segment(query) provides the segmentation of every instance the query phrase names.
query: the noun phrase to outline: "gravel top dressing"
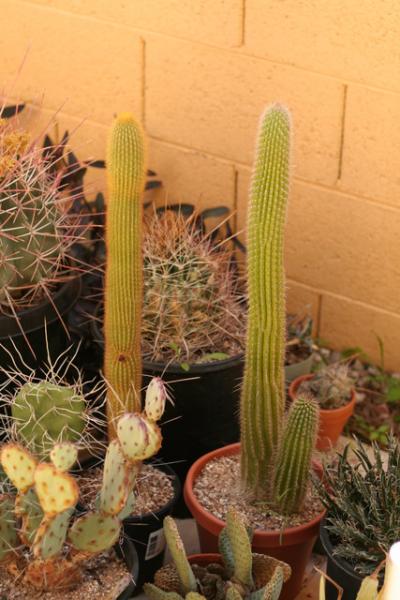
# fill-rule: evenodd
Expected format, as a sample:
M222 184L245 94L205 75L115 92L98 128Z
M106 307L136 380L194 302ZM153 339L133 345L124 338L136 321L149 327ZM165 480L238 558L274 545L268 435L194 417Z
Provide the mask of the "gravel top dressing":
M302 512L287 516L283 516L270 509L265 502L257 501L251 501L242 494L240 488L240 472L239 455L215 458L206 465L196 480L194 486L194 495L203 507L216 517L224 520L228 510L231 506L247 515L250 525L255 529L279 531L283 529L305 524L315 518L322 512L323 508L318 499L309 490Z
M151 465L143 465L137 478L136 485L137 495L135 507L134 516L139 516L151 512L156 512L166 505L173 498L174 490L172 483L168 475L159 469ZM103 472L101 467L88 470L77 478L81 492L81 500L85 507L93 509L95 506L95 501L101 487Z

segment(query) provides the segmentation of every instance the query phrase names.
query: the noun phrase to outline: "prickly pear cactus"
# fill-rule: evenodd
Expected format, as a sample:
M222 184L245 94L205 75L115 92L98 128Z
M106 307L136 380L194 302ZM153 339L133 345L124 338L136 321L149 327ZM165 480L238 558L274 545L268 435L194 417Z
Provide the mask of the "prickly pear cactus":
M35 383L29 382L22 386L13 401L11 407L12 417L18 439L36 455L40 457L45 457L56 442L77 442L85 429L87 421L85 416L86 406L85 400L74 388L63 385L57 385L49 380Z
M20 493L25 493L34 483L34 477L37 463L34 457L25 449L17 444L9 443L2 447L0 454L0 461L3 469L10 480Z
M103 481L100 496L100 507L101 511L108 515L118 515L123 509L126 504L129 495L133 488L133 484L130 475L132 467L125 457L120 444L118 440L113 440L109 445L107 451L104 464Z
M117 435L123 452L128 459L134 461L141 461L149 458L158 452L161 446L162 439L161 432L158 426L141 414L135 413L127 413L119 419L117 427Z
M2 495L0 498L0 563L7 561L11 557L15 555L15 549L17 548L19 540L18 540L16 520L14 514L14 503L13 498L7 495Z
M107 515L99 511L93 511L77 519L72 526L69 532L69 540L74 547L78 550L92 554L100 553L111 547L118 541L121 529L121 521L116 517L111 515Z
M223 564L211 563L205 567L189 563L175 522L168 516L164 521L164 529L168 546L174 562L161 568L155 575L154 582L145 584L144 590L149 600L183 600L181 598L197 600L204 598L208 600L278 600L284 582L288 580L291 574L291 569L286 563L264 555L251 554L250 542L252 535L246 526L244 518L235 511L229 511L227 519L227 525L220 535L219 544L222 554Z
M55 444L50 452L50 459L54 466L60 471L66 472L72 468L76 462L78 458L78 451L76 447L73 443L69 442L63 442Z

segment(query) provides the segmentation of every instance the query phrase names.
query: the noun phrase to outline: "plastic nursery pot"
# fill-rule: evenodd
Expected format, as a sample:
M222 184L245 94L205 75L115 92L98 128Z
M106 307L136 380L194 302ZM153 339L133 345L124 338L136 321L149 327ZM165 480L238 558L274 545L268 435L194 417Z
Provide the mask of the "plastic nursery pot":
M47 299L32 308L18 311L18 320L12 315L0 314L0 364L5 368L14 366L9 353L13 356L15 362L22 371L26 371L24 364L33 369L37 370L48 362L48 352L53 363L71 344L65 325L66 319L61 320L73 306L79 297L81 289L81 277L75 277L62 284L52 297L51 301Z
M330 450L336 443L344 428L354 411L356 400L355 391L353 388L351 400L346 405L336 409L320 409L320 418L318 436L316 448L321 451ZM314 374L300 376L292 382L289 388L289 397L294 402L299 387L303 381L307 381L313 379Z
M133 543L128 539L124 538L121 545L117 544L115 547L116 552L119 557L124 560L131 576L131 581L127 587L116 597L116 600L129 600L135 592L138 578L139 568L139 562L136 549Z
M158 461L151 460L151 463L170 477L174 490L174 494L171 500L159 510L138 516L131 516L123 521L124 532L126 537L135 544L136 550L138 556L139 572L136 582L136 588L135 593L139 592L145 582L153 581L155 572L162 566L165 552L165 539L163 529L163 522L164 518L172 513L174 506L178 499L181 493L181 488L179 480L174 471L167 465L162 464Z
M324 515L323 511L321 514L306 524L277 531L268 531L256 529L254 532L252 546L254 552L268 555L284 561L292 567L292 574L288 582L284 584L280 600L294 600L301 587L306 567L311 555L312 549L319 532L320 523ZM215 552L218 548L218 536L225 524L222 520L214 516L201 506L193 492L194 482L207 463L218 457L235 455L239 453L240 444L233 444L209 453L202 457L194 463L188 473L184 489L185 501L196 521L199 535L201 550L206 553Z
M325 527L325 520L321 523L320 538L321 542L327 556L327 575L343 589L343 593L342 600L356 600L362 581L362 576L356 574L350 565L345 561L339 557L333 556L334 546ZM338 594L337 588L327 580L325 584L326 600L337 600Z
M290 383L297 378L303 375L310 374L313 362L313 356L310 350L310 355L305 359L295 363L289 365L285 365L285 382Z

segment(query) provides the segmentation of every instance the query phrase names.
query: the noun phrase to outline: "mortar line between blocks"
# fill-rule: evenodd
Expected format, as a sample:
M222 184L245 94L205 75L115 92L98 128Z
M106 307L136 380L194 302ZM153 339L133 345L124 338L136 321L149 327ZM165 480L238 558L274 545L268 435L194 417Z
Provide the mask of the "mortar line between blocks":
M343 86L343 94L342 105L341 120L340 143L339 147L338 168L337 178L338 182L341 180L343 163L343 154L344 148L345 130L346 116L347 104L348 84L345 83Z

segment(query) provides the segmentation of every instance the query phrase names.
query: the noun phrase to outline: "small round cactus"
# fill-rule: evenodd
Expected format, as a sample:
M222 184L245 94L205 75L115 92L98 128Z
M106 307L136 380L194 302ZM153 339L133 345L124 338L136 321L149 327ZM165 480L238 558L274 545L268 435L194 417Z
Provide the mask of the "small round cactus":
M348 403L351 399L354 387L354 382L349 375L347 366L342 364L333 364L317 371L311 379L303 381L299 388L298 393L307 392L311 393L317 400L321 408L326 410L339 408Z
M55 443L68 441L75 442L79 440L84 432L87 425L86 410L86 402L75 387L71 386L60 385L51 381L41 381L39 382L28 382L23 385L14 398L11 405L12 421L15 428L17 438L23 441L37 456L46 456Z

